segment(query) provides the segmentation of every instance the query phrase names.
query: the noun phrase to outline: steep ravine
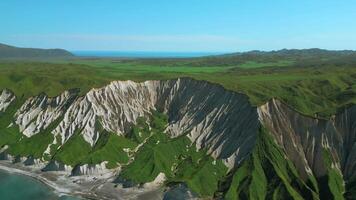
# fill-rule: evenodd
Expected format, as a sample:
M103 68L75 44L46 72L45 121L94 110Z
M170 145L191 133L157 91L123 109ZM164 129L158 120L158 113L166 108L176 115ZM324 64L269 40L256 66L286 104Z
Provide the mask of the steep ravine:
M66 91L58 96L50 98L43 94L29 98L17 107L11 118L6 113L15 108L19 101L11 91L3 90L0 96L0 128L7 131L0 132L0 138L6 138L7 145L2 148L1 158L11 158L6 149L19 141L31 143L31 138L48 138L43 149L43 158L27 158L28 164L37 163L41 160L47 164L44 170L68 170L72 174L94 174L107 170L103 161L93 164L81 163L78 167L47 159L55 157L56 151L78 142L90 152L90 148L96 149L104 141L103 133L115 134L115 141L123 141L130 137L132 128L140 119L149 117L157 111L168 116L168 124L164 131L171 139L178 138L173 144L180 144L179 138L186 136L197 150L203 150L214 159L222 161L230 171L222 180L215 194L217 198L243 198L259 199L279 197L298 199L323 199L327 197L338 199L355 197L353 193L356 173L356 106L345 108L329 120L313 118L299 113L275 98L258 108L251 106L246 95L225 90L223 87L203 81L184 78L164 81L148 81L140 83L129 81L115 81L104 87L90 90L85 96L78 96L78 91L74 90ZM120 144L122 149L117 151L123 156L130 145ZM261 190L257 196L253 190L257 184ZM4 134L14 134L13 141ZM344 180L347 190L344 196ZM21 134L15 133L16 128ZM273 184L267 180L274 180Z

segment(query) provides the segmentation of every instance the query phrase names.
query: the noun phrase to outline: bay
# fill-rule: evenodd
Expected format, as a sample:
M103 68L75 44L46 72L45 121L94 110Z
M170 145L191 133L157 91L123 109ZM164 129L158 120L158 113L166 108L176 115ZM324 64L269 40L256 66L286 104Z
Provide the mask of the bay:
M50 188L44 184L37 180L31 177L26 176L13 173L9 173L5 171L0 170L0 199L3 200L80 200L79 198L67 196L60 196L57 194Z

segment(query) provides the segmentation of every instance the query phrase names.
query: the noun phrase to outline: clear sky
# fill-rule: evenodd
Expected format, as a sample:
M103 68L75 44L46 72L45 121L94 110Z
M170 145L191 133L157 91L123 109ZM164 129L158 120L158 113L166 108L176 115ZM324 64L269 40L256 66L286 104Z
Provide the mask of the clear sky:
M310 48L314 47L330 49L356 49L356 0L350 0L13 0L12 0L0 0L0 42L24 47L59 48L65 48L71 50L110 50L133 51L207 51L222 52L256 50L271 50L285 48Z

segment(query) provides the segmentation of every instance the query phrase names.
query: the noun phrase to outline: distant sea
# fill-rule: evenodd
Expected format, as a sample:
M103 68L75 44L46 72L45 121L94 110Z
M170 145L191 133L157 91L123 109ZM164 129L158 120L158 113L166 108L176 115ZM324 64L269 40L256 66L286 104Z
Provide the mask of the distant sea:
M59 197L54 191L44 184L38 181L31 177L15 174L10 173L0 170L0 199L3 200L80 200L77 198L67 196L63 196Z
M199 57L203 56L220 55L225 53L227 52L157 52L151 51L153 52L145 51L71 51L74 55L78 56L87 57L111 57L132 58L180 58Z

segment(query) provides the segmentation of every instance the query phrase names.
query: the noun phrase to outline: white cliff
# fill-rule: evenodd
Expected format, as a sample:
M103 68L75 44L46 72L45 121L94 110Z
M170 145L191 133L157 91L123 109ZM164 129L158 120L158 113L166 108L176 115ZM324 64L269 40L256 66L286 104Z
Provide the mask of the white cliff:
M71 173L72 176L89 175L94 175L101 176L112 172L112 170L107 169L106 166L107 162L101 162L103 163L95 164L88 164L78 165L74 167Z
M155 81L141 83L137 83L130 81L116 81L105 87L98 89L94 89L90 91L83 97L79 98L73 103L65 114L63 120L53 132L56 135L61 135L62 143L68 140L76 131L80 130L85 140L93 146L99 137L96 125L99 121L101 125L107 131L123 135L128 132L131 125L136 123L138 117L147 115L151 109L155 109L155 96L154 85L159 82Z
M0 112L5 112L6 110L9 106L15 99L16 98L14 94L10 91L6 89L2 90L2 91L0 95Z

